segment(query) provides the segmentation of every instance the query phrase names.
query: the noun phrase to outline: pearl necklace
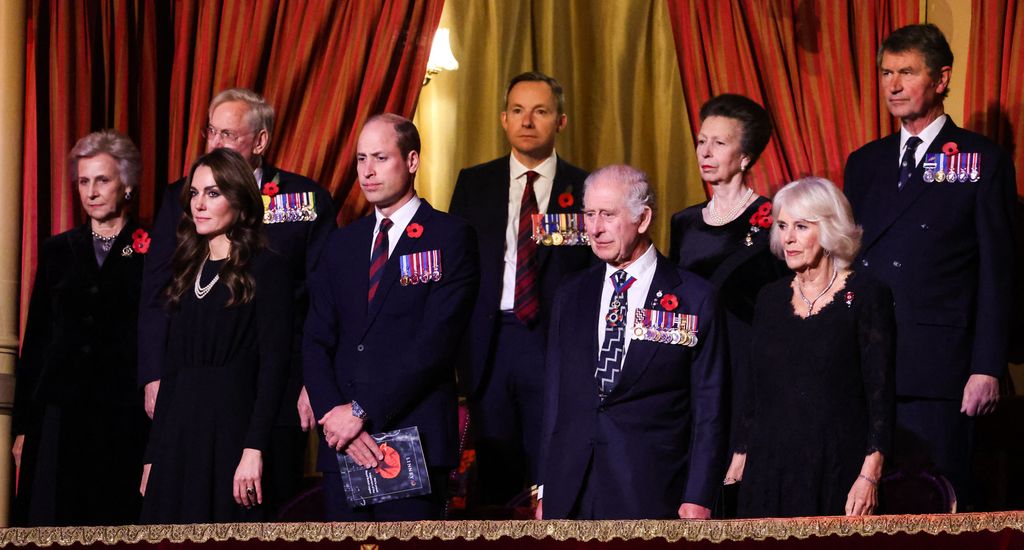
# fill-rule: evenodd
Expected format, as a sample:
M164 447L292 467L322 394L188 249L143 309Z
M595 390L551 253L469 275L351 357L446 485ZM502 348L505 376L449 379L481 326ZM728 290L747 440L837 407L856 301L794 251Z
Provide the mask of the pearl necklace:
M725 225L733 220L742 212L753 193L753 189L748 187L742 199L725 215L720 215L717 209L716 197L714 195L708 205L709 219L712 225Z
M105 252L109 252L111 250L113 243L119 235L119 232L111 236L107 237L103 236L94 231L92 231L93 238L99 241L101 249Z
M205 257L198 270L194 286L194 292L197 298L201 300L210 292L212 288L219 280L219 272L206 286L201 286L200 281L205 264L209 256Z
M809 300L804 294L799 276L796 277L799 296L808 308L808 317L812 314L814 304L826 293L828 292L835 282L839 271L834 267L832 276L828 284L813 300Z

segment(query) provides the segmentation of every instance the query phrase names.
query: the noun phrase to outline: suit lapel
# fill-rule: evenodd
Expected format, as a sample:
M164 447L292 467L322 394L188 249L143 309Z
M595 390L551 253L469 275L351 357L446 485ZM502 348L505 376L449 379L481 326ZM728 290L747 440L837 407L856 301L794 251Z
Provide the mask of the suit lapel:
M376 294L373 301L369 303L366 321L366 329L371 326L392 288L397 285L400 274L399 258L412 252L416 241L403 232L400 237L393 251L390 255L385 265L383 274ZM434 211L426 200L421 199L421 203L410 222L427 226ZM366 260L367 286L368 286L369 259Z
M878 189L880 204L886 205L881 216L880 222L874 226L872 231L864 236L862 248L867 249L911 206L935 185L924 181L924 157L915 167L910 179L901 191L898 187L899 168L897 160L899 156L899 136L897 133L894 140L895 146L887 146L886 157L878 166L875 178L876 183L890 181L891 185L882 184L882 189ZM956 127L951 118L947 117L946 122L926 151L926 155L942 152L942 145L951 139L951 134L955 132ZM886 166L891 167L894 177L886 178Z
M614 398L624 393L639 380L648 367L659 350L668 344L660 344L643 341L636 341L631 343L625 358L620 380L606 400ZM681 282L675 267L659 253L655 272L643 308L658 300L657 291L670 291L678 293L678 288ZM632 333L633 311L628 311L626 317L626 338L630 338Z
M601 304L602 289L604 284L605 264L593 267L593 273L587 275L582 281L577 294L579 298L576 310L576 322L572 324L576 329L579 345L578 349L586 350L584 358L575 362L579 377L583 382L582 388L588 385L593 388L592 392L596 400L599 393L599 388L595 374L600 345L597 334L600 321L603 317L603 308L607 306Z
M90 222L87 221L79 230L68 234L69 243L76 263L80 266L81 272L91 280L95 280L98 276L99 272L99 266L96 261L95 253L92 240ZM112 248L108 255L114 253L115 249Z

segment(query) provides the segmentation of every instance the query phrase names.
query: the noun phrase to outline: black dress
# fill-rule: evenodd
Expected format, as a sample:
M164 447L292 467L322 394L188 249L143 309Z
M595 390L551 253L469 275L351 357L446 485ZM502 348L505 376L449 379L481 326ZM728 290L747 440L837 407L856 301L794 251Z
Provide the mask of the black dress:
M749 346L755 301L762 287L788 273L784 263L772 254L769 247L770 228L752 229L751 218L762 206L771 203L765 197L759 197L741 215L731 222L722 226L710 226L703 220L702 209L707 206L707 202L692 206L674 215L671 224L671 238L670 259L678 265L710 281L719 291L719 299L725 313L730 355L730 391L732 407L732 435L736 430L735 426L743 403L749 400ZM735 441L731 441L730 450L736 450Z
M851 273L832 301L808 318L800 318L793 310L791 277L766 286L757 300L753 343L753 406L744 417L738 438L747 445L746 465L739 493L739 517L786 517L843 514L847 497L867 455L879 450L887 457L893 431L895 327L892 295L886 286L861 273Z
M255 280L255 297L247 304L225 307L230 293L222 279L200 300L190 287L172 314L165 363L167 370L161 382L146 461L152 465L142 512L143 523L192 523L258 521L265 518L262 505L248 510L233 501L233 476L245 448L262 450L266 464L267 443L285 387L293 330L279 321L292 318L292 288L286 265L277 255L265 251L255 258L249 270ZM206 286L218 272L224 261L207 261L200 280Z
M41 247L18 368L13 433L25 436L13 524L26 526L117 525L136 523L141 503L138 490L149 423L144 411L142 393L135 384L137 312L144 255L132 248L132 234L139 228L130 221L121 231L99 264L89 223L48 239Z

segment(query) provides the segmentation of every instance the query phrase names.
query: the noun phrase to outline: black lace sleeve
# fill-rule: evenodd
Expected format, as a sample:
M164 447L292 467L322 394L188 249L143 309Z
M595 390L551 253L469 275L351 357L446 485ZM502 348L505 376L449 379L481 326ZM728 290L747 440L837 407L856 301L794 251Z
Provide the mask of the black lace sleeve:
M894 304L891 291L881 283L869 280L860 285L863 296L854 296L853 300L857 303L857 326L861 363L861 369L868 414L868 434L865 455L878 451L888 457L892 442L895 411L895 387L894 374L895 352L895 332Z

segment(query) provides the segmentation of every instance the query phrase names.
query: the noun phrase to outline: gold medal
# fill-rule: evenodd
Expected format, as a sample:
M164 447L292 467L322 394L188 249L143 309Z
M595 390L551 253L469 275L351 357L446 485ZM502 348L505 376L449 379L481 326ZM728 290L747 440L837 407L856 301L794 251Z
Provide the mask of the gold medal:
M564 239L562 233L551 233L550 238L551 244L555 246L559 246L563 244Z

